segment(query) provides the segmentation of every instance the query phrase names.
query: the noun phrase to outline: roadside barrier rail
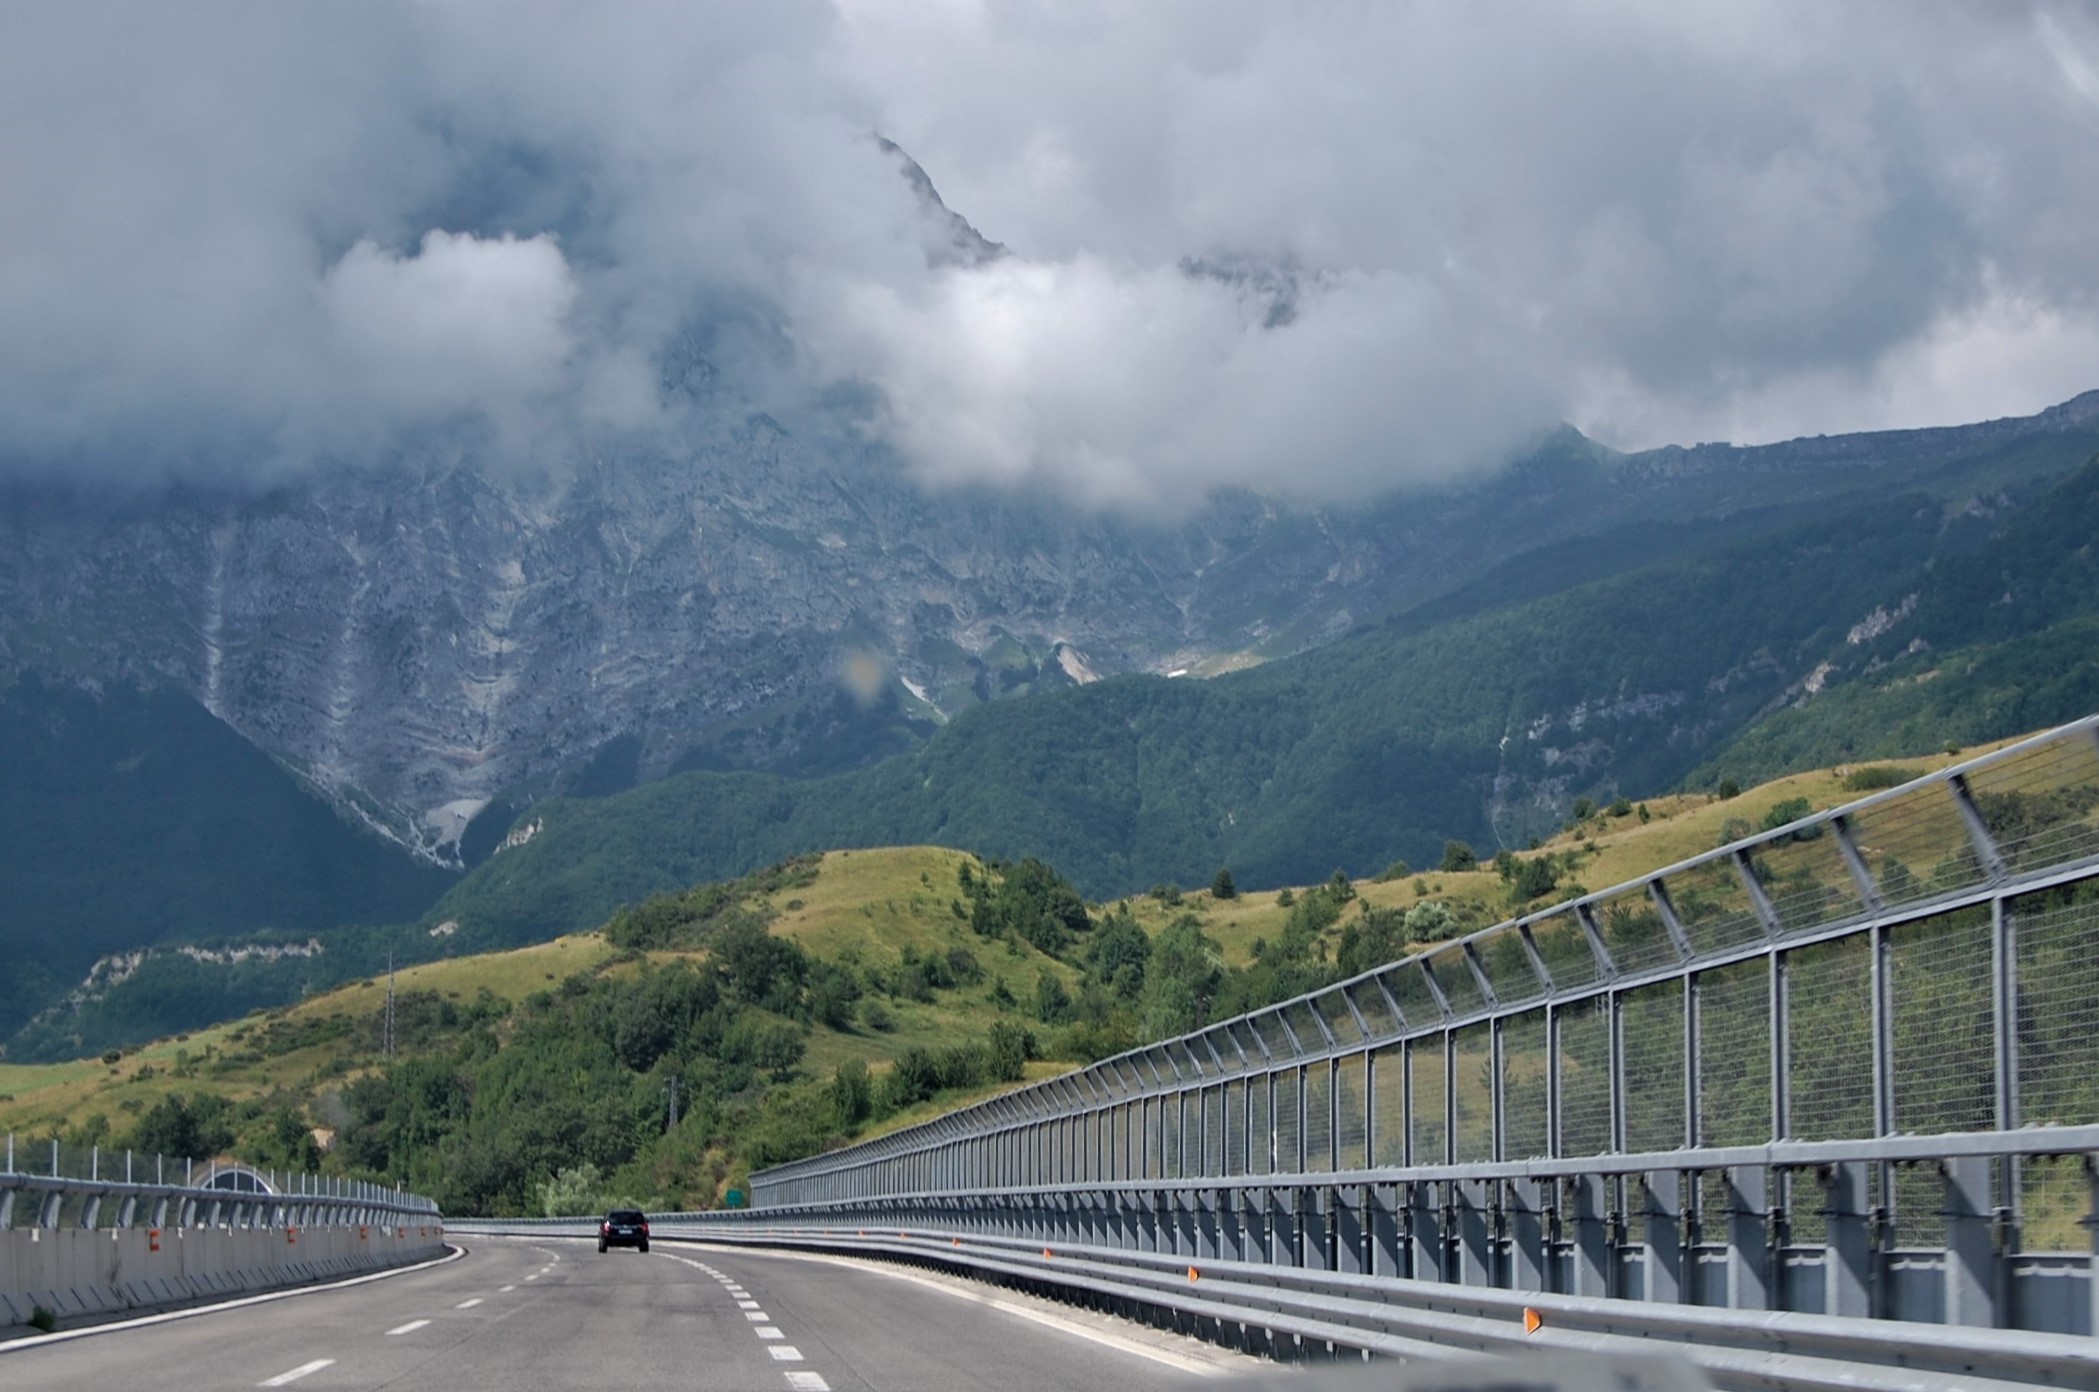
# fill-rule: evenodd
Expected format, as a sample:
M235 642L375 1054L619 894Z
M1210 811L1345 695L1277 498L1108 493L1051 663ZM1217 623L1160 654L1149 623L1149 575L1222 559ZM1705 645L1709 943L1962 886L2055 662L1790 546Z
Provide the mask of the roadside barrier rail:
M434 1201L394 1188L351 1179L252 1168L244 1165L64 1146L55 1141L21 1142L10 1133L5 1142L4 1168L0 1168L0 1234L15 1229L53 1229L358 1227L406 1221L428 1226L440 1220Z

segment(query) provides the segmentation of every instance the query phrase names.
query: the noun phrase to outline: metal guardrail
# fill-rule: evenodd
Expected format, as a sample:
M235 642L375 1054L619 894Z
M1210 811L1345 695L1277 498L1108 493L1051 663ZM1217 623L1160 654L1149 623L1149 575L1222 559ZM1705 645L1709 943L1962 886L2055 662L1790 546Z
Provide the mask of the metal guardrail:
M436 1204L428 1198L367 1182L309 1174L259 1170L243 1165L61 1146L56 1142L21 1145L9 1134L0 1175L0 1233L18 1228L288 1228L362 1227L412 1221L422 1225L440 1217Z

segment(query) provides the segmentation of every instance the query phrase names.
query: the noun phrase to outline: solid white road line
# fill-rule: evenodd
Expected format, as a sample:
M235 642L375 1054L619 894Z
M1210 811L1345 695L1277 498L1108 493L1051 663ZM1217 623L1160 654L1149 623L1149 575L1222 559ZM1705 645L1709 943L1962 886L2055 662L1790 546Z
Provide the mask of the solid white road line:
M386 1331L388 1337L404 1335L413 1332L430 1324L430 1319L418 1319Z
M317 1359L257 1384L260 1387L278 1387L287 1385L333 1364L335 1359Z
M473 1308L483 1303L483 1298L479 1297L475 1297L462 1302L455 1306L455 1309L464 1310Z
M784 1372L791 1392L831 1392L829 1385L819 1373L795 1370Z
M803 1361L803 1356L797 1348L791 1345L773 1345L768 1347L768 1352L775 1361L790 1362Z

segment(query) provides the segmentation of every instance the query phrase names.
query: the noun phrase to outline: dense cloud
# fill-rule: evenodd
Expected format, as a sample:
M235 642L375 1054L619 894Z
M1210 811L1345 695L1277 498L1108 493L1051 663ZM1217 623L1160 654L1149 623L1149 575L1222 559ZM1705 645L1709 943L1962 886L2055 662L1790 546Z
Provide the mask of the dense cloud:
M633 8L369 2L354 7L46 5L13 15L0 80L0 457L12 471L287 469L362 457L457 427L495 456L557 457L607 433L680 430L695 360L712 369L700 402L849 417L933 480L1047 480L1091 501L1145 503L1229 482L1335 496L1482 467L1562 418L1622 445L1930 423L2033 410L2099 382L2099 26L2073 5L1842 7L1813 3L1321 4L810 1ZM959 246L874 134L893 137L1004 255Z

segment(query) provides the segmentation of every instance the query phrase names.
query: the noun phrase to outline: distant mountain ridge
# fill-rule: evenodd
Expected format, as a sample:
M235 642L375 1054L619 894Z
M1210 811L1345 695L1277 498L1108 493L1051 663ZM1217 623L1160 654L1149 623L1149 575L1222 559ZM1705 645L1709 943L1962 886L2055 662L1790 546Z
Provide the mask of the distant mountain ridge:
M58 681L161 683L186 693L360 821L425 858L458 863L464 829L490 802L591 768L600 791L650 780L681 766L835 770L895 752L979 701L1125 672L1209 671L1300 651L1482 580L1558 543L1619 528L1739 530L1745 512L1807 512L1849 492L1895 486L1953 495L2066 468L2099 440L2099 392L2032 417L1947 429L1822 438L1751 448L1700 446L1620 456L1566 429L1493 478L1441 492L1396 495L1355 507L1308 509L1237 492L1215 495L1178 523L1074 513L1050 497L923 490L881 457L840 460L761 417L710 436L679 458L647 453L582 462L566 477L517 478L456 461L327 474L259 492L179 486L112 499L55 486L0 486L0 676L36 670Z

